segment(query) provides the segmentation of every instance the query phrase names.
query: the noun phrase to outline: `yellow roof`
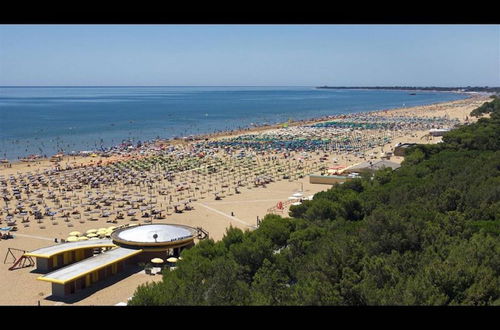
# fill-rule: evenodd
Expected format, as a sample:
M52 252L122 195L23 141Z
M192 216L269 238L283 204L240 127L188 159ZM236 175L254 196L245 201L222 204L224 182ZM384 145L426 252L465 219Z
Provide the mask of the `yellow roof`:
M97 244L86 244L87 241L82 241L74 240L78 237L73 237L75 238L69 240L73 244L59 244L46 248L44 248L25 253L26 256L30 256L40 258L49 258L61 253L75 250L84 249L94 248L109 247L116 247L116 245L110 242L106 242L104 243L100 242ZM48 248L51 251L47 251Z
M118 258L106 263L100 265L91 269L85 271L81 273L70 278L64 280L60 280L48 277L44 277L48 275L46 275L38 277L37 279L40 280L54 283L63 284L67 283L81 277L98 270L106 267L110 265L126 259L138 254L142 252L144 250L141 249L137 250L132 252L132 253L122 257ZM69 266L68 267L74 266L74 264Z

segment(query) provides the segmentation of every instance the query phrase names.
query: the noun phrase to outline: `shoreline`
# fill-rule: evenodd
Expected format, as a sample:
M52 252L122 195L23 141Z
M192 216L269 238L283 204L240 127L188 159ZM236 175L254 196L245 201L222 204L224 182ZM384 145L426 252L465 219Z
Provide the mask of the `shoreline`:
M491 95L491 94L475 92L459 92L459 94L464 94L464 98L459 100L431 103L409 107L399 107L364 111L352 113L345 113L333 115L296 120L292 120L282 123L250 126L233 130L219 131L211 133L193 134L180 138L157 139L142 141L141 146L151 147L157 145L165 145L169 146L182 145L188 145L193 142L224 138L235 137L246 134L254 134L269 130L283 128L285 124L289 127L294 127L304 125L311 125L351 115L387 113L388 111L409 110L416 108L437 105L445 106L450 103L461 102L465 100ZM36 165L42 162L50 162L56 164L58 162L52 162L51 158L59 154L56 154L51 156L35 158L29 161L24 161L21 159L28 159L29 155L17 160L8 160L8 163L0 163L0 172L7 165L10 167L22 164L28 164ZM106 148L105 151L95 150L87 150L91 153L96 154L99 160L107 159L106 154L112 154L111 158L116 156L112 153L122 152L128 152L124 149L119 147L125 143L120 144ZM80 161L89 159L89 155L82 155L83 149L75 153L63 154L64 155L60 162L69 162L73 157L73 161ZM136 148L129 152L133 154Z
M221 240L230 226L246 230L253 230L260 219L270 213L287 215L288 205L280 212L275 210L279 202L286 204L292 195L299 192L307 199L319 192L327 190L332 186L310 183L308 174L326 173L329 166L347 167L363 161L378 159L383 151L389 151L398 143L438 143L441 137L423 139L428 130L410 126L393 132L391 140L363 149L361 153L332 150L325 152L318 150L306 151L289 149L256 151L249 150L245 157L237 158L238 150L245 150L245 146L227 150L222 147L207 147L208 153L198 160L194 152L196 141L179 141L167 151L167 156L175 159L179 166L172 169L154 168L142 172L137 168L113 166L94 166L101 160L103 165L108 161L119 161L121 156L111 157L83 157L65 156L60 165L84 162L92 166L81 169L53 171L55 164L47 160L34 163L18 163L10 168L0 167L0 173L4 178L4 185L10 202L8 210L0 210L0 219L5 225L9 213L17 220L14 238L0 245L0 253L7 254L7 247L28 251L55 244L54 239L67 238L72 230L84 233L91 229L110 227L110 221L117 225L155 223L177 224L204 228L215 242ZM0 275L8 285L4 285L0 297L0 305L30 305L39 302L43 305L113 305L130 297L138 285L161 278L147 275L141 271L98 290L89 289L69 303L50 298L51 283L36 280L37 276L29 267L9 272L12 261L0 267ZM463 123L466 116L487 98L479 97L415 107L370 112L396 121L414 118L442 118L447 116ZM148 162L148 156L153 160L158 155L152 146L130 152L128 159ZM368 138L373 135L386 135L376 128L353 131ZM273 127L259 127L251 130L237 131L241 134L264 132L270 130L281 133ZM152 209L162 212L165 217L152 220L143 216ZM40 219L29 213L37 209L46 210L51 210ZM272 175L272 181L263 185L255 180L265 180L265 175ZM234 133L212 137L209 142L226 137L235 137ZM90 177L100 180L99 186L91 186ZM400 163L404 157L392 156L389 160ZM17 186L22 198L16 200L14 190ZM30 200L23 183L29 184ZM173 170L172 182L165 172ZM181 168L187 162L191 162L193 166ZM173 211L176 206L182 209L180 213ZM301 121L290 125L300 126ZM214 173L207 168L217 168ZM345 117L349 121L357 117ZM191 208L184 208L188 202ZM325 153L329 156L322 161ZM24 216L20 211L29 212ZM318 119L310 122L322 122ZM122 212L122 218L116 218Z
M496 94L500 89L500 87L439 87L435 86L429 87L425 87L399 86L395 87L387 86L376 86L372 87L366 86L354 87L332 86L316 86L315 89L324 89L353 90L376 90L399 91L409 91L432 92L457 93L464 94L471 93L492 94Z

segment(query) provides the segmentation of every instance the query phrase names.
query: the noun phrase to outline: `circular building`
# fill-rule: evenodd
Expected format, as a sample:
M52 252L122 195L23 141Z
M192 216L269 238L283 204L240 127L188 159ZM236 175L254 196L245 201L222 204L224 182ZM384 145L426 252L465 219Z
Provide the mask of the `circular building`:
M114 244L125 248L136 249L141 249L145 252L153 252L166 251L170 249L178 249L194 245L194 240L198 235L198 230L189 226L166 224L148 224L143 225L118 229L111 233L111 238Z
M120 248L130 250L140 250L141 252L130 258L130 262L150 262L151 259L159 257L163 259L169 256L174 256L178 257L183 249L191 247L195 245L194 240L200 237L200 229L182 225L174 224L144 224L142 225L126 227L117 229L111 233L111 240L113 244Z
M182 249L194 246L194 239L204 239L208 237L208 233L201 228L194 228L182 225L166 224L144 224L144 225L121 227L111 233L111 239L91 240L60 244L25 253L25 255L37 257L37 269L56 270L37 278L43 281L51 282L53 295L60 296L68 295L92 285L96 282L123 271L127 265L143 262L149 263L153 258L167 258L171 256L179 256ZM98 255L93 255L92 251L97 250Z

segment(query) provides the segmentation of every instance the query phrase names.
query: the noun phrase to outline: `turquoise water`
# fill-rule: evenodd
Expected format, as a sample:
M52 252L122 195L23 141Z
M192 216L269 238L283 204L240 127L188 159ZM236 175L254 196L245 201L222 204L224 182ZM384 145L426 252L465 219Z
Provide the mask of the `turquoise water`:
M16 159L31 154L51 155L59 151L67 152L105 148L117 145L126 140L135 142L161 138L178 137L246 127L254 124L277 123L291 120L306 119L330 115L396 108L405 105L406 107L463 99L466 95L438 92L420 92L411 96L408 91L376 90L328 90L311 87L0 87L0 158Z

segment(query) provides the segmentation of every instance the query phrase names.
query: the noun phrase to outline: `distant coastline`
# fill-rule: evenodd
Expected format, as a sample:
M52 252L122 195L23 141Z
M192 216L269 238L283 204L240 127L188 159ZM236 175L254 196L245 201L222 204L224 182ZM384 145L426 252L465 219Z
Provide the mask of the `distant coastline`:
M438 87L432 86L426 87L404 86L383 86L361 87L333 86L325 86L327 85L315 87L318 89L355 89L378 90L396 90L419 91L428 91L451 92L458 92L462 93L472 92L495 93L500 93L500 87L490 87L486 86L482 87L473 87L469 86L465 87Z

